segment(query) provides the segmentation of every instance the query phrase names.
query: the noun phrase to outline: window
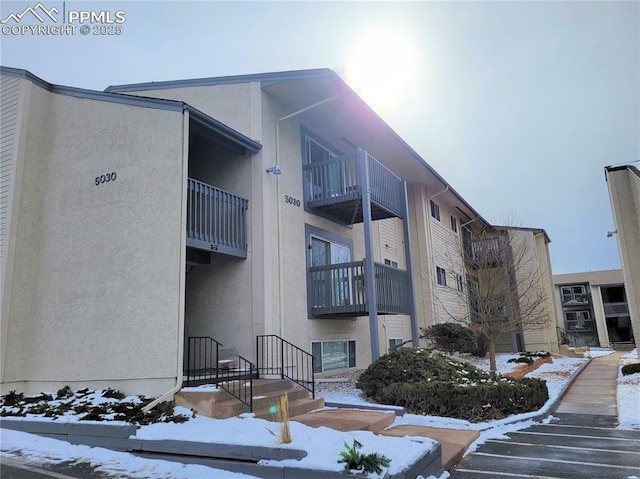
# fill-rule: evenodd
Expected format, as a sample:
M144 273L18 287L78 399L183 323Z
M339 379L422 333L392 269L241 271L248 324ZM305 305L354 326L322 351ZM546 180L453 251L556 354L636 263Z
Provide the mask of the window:
M440 285L445 286L447 285L446 280L446 270L442 268L438 267L436 268L437 272L437 283Z
M340 340L338 341L312 341L311 345L314 358L314 372L317 373L329 371L356 367L356 340Z
M463 291L463 279L462 275L458 274L455 275L456 279L456 284L458 292L459 291Z
M457 233L458 229L458 225L457 220L454 216L450 216L451 226L451 230L456 233Z
M332 198L345 193L347 186L347 179L343 163L329 161L340 156L342 153L320 137L302 126L303 177L305 202Z
M388 351L390 352L402 346L403 342L403 338L390 338L388 341Z
M431 216L437 220L440 221L440 214L439 205L434 202L431 199L430 202Z
M394 268L398 268L398 262L396 261L385 258L384 260L384 264L390 266Z
M593 322L590 317L590 311L586 310L581 311L575 311L565 312L567 330L576 332L587 331L593 331Z

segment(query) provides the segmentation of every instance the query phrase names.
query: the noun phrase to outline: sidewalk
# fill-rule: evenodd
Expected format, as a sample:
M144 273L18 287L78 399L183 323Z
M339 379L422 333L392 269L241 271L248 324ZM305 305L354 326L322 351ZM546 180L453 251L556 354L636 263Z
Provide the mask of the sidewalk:
M616 395L618 371L620 359L628 351L619 351L606 356L593 359L581 373L563 397L559 406L554 412L559 413L610 416L617 417L617 408Z
M350 430L369 430L379 434L391 436L412 436L427 437L439 442L441 446L442 470L449 470L462 458L468 448L479 436L479 431L406 425L387 428L393 421L393 414L389 412L360 410L355 406L351 408L345 408L330 410L320 410L292 418L292 420L314 427L323 426L343 431ZM548 415L552 413L609 416L614 420L617 416L616 394L618 370L620 358L627 351L619 351L607 356L593 359L582 371L561 399L558 408L549 410Z

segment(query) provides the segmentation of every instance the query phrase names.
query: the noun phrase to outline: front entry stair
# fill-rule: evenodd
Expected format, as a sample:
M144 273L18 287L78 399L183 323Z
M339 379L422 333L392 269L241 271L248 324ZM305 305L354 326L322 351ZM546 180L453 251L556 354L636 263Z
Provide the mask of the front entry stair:
M309 397L309 391L299 386L292 381L286 379L256 379L252 380L253 394L253 411L257 418L272 419L273 415L270 410L271 406L279 403L280 397L286 393L288 397L290 417L301 415L320 408L324 407L324 400L320 398L316 399ZM222 389L205 389L187 388L176 393L175 404L193 410L198 414L208 417L222 419L233 417L249 412L249 407ZM233 389L249 387L248 383L234 385Z

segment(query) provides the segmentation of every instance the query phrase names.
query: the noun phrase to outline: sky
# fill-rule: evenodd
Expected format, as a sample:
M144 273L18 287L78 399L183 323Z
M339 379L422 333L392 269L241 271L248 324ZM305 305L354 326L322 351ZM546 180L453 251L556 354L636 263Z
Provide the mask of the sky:
M141 458L132 454L66 443L54 439L3 429L0 450L0 458L29 464L56 463L79 461L91 464L101 472L150 479L191 479L212 477L234 479L249 477L213 470L204 466ZM282 461L264 460L260 463L268 465L339 471L343 466L337 463L340 451L355 438L363 444L362 453L379 452L392 459L388 474L396 474L435 446L429 438L403 437L389 437L376 435L369 431L340 432L324 427L314 429L303 424L291 421L292 443L279 446L283 448L303 449L308 455L300 461L288 459ZM571 374L586 360L574 358L554 358L553 363L546 363L526 376L546 380L550 397L541 410L483 423L473 423L459 419L409 414L396 418L392 426L411 424L445 428L479 430L480 436L470 447L470 452L489 439L506 438L505 433L526 428L534 424L533 417L548 410L570 383ZM152 440L172 439L222 443L275 447L275 438L268 432L276 427L273 422L245 416L221 420L199 416L184 423L160 423L140 427L136 433L136 438ZM638 374L619 377L617 387L617 401L619 429L640 429L640 411L637 407ZM498 372L503 373L512 371L515 365L507 360L517 355L499 354L498 359ZM359 405L355 389L350 395L324 395L325 399ZM601 357L614 351L594 348L589 352L589 357ZM480 359L474 358L474 364L488 371L488 358ZM116 401L102 398L100 394L93 394L93 404ZM79 420L70 409L63 418L71 422ZM176 407L176 413L190 415L190 410ZM637 350L625 356L630 361L637 359ZM547 416L542 422L550 422L553 416ZM439 479L450 477L445 473Z
M42 0L42 6L65 12L82 11L124 13L119 35L42 35L7 33L1 34L0 64L25 69L51 83L99 90L118 84L330 67L343 77L401 137L447 180L484 218L498 224L512 217L516 226L544 228L551 238L550 251L554 274L620 268L616 236L607 237L607 232L615 230L603 167L616 164L640 164L640 1L387 2L314 2L118 1L67 2ZM1 2L1 19L37 4L33 2Z

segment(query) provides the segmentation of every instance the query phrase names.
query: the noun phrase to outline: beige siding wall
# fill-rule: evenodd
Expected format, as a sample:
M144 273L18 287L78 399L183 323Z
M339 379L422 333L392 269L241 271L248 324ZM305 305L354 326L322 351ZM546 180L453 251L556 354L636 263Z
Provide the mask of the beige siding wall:
M14 265L10 280L13 285L8 310L3 390L18 388L32 393L68 384L72 387L112 385L128 393L161 394L171 387L178 376L182 281L181 266L184 233L182 221L184 146L182 114L54 94L29 84L29 102L25 120L25 146L22 175ZM116 171L116 181L95 186L95 177Z

